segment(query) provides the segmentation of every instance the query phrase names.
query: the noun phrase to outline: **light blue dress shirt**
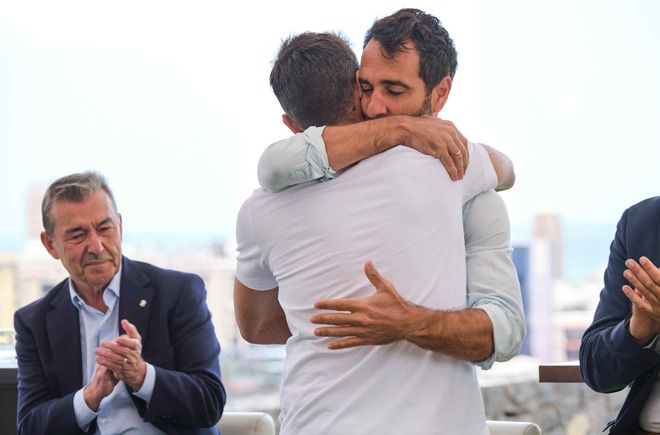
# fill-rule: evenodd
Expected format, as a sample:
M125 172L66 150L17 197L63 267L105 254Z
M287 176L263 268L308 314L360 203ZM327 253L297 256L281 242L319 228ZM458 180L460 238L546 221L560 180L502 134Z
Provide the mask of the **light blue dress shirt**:
M260 185L268 191L276 192L293 185L315 180L324 181L334 178L336 172L331 169L322 135L325 127L309 127L302 133L298 133L288 139L277 142L268 147L261 156L258 167L258 177Z
M493 327L494 351L489 359L473 363L485 370L490 368L495 361L506 361L518 353L525 335L525 323L520 286L515 267L511 259L510 226L507 212L504 202L494 191L487 191L480 194L466 203L463 209L467 269L467 307L483 309L491 320ZM332 179L336 174L330 167L322 135L324 127L311 127L289 138L272 144L264 152L259 160L258 175L261 186L267 191L276 192L293 185L315 180L324 181Z
M121 269L113 278L103 293L104 302L108 308L106 314L86 304L79 296L75 290L72 280L69 278L69 289L72 303L78 310L79 314L82 360L83 382L86 385L74 394L74 409L77 422L80 428L85 430L93 420L97 417L97 429L94 434L164 434L159 429L150 423L144 421L140 416L123 381L119 381L111 394L102 400L97 412L92 411L84 401L83 392L87 385L93 378L96 366L95 350L102 341L112 340L119 336L119 321L118 317L121 274ZM133 394L149 403L151 398L155 381L155 370L153 366L147 363L146 375L141 389Z

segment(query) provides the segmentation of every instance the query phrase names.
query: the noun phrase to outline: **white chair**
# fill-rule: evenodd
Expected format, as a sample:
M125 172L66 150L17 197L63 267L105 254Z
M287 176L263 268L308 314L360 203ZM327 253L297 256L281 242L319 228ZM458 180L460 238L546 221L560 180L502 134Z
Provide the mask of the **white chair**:
M259 412L224 412L218 427L222 435L275 435L275 425L271 416L265 413ZM540 429L535 423L523 422L501 421L487 421L487 425L491 435L543 435Z
M222 435L275 435L275 425L272 417L268 414L261 412L224 412L217 426Z
M528 422L498 421L487 420L487 425L491 435L542 435L542 432L538 425Z

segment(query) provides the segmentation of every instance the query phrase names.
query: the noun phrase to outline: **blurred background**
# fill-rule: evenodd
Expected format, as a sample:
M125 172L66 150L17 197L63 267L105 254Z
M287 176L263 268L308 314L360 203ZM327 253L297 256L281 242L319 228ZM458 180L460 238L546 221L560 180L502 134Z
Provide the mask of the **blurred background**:
M421 1L405 4L396 1L229 3L204 1L18 2L0 0L0 324L4 359L12 359L12 317L14 310L39 297L66 276L63 268L46 254L39 241L41 195L48 184L64 174L90 169L106 174L123 215L125 254L136 258L201 274L208 285L209 303L223 348L223 368L232 408L276 410L283 349L277 346L249 346L240 339L233 318L232 285L235 262L234 224L239 207L257 186L257 158L267 145L290 134L280 120L281 110L267 83L271 65L282 39L303 31L342 31L360 56L364 34L374 21L403 7L416 7L439 17L453 38L459 54L459 66L449 102L439 116L453 121L468 139L496 146L513 158L517 174L517 186L502 195L510 211L516 264L523 289L529 334L522 351L532 363L507 363L481 375L484 386L501 373L504 378L540 362L576 360L580 336L591 320L616 223L625 208L645 198L659 194L660 94L660 3L652 0L612 1ZM599 431L557 411L555 420L543 424ZM547 413L527 411L531 418L547 419Z

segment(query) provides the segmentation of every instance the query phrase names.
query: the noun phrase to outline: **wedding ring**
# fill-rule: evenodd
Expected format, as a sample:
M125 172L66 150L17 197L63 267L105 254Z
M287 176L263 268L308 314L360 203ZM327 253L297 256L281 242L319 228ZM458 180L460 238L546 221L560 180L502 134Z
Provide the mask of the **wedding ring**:
M461 151L459 149L457 152L451 154L458 156L459 155L461 155Z
M126 365L127 361L128 363L128 358L124 357L123 360L123 361L122 365Z

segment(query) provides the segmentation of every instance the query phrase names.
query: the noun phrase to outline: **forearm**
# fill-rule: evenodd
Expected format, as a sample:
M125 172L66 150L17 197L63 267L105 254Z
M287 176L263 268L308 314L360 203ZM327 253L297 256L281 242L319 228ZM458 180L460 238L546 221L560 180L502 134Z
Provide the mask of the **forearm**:
M173 424L196 427L211 427L217 423L222 415L226 399L225 391L219 377L219 368L214 361L212 368L194 373L188 373L156 367L156 381L152 399L142 416L147 422Z
M490 242L500 237L506 240L498 250L494 244L484 244L484 237L479 233L471 235L482 243L480 250L474 244L472 238L467 238L467 285L468 307L483 309L491 321L493 330L494 352L488 359L477 363L482 369L489 369L495 361L506 361L517 355L525 336L525 321L519 282L510 254L511 250L508 246L508 230L506 235L498 234L493 235L493 226L484 226L481 233L490 234Z
M494 347L493 353L488 359L477 362L478 367L489 369L495 361L507 361L518 353L525 336L525 321L519 280L511 257L510 234L510 226L506 206L498 194L491 190L480 194L464 205L463 214L466 254L467 287L468 307L483 309L492 322Z
M400 115L396 115L352 124L323 127L311 127L289 138L270 145L261 156L258 167L258 176L261 186L266 190L275 192L294 185L315 180L327 180L333 178L335 172L346 168L361 160L397 145L405 145L425 154L439 158L453 180L462 179L468 163L467 141L451 122L428 116L419 117Z
M325 128L322 134L330 166L335 171L339 171L361 160L405 142L406 131L409 130L404 121L409 117L401 116L391 116L348 125L330 126Z
M401 116L393 116L354 124L323 127L312 127L287 139L273 143L263 152L258 165L258 177L260 185L266 190L276 192L284 189L290 186L314 180L332 179L334 172L344 169L357 162L401 143L411 135L411 128L405 124L403 120L416 118Z
M606 393L621 390L637 378L656 365L658 361L658 354L651 350L641 347L637 342L625 329L625 319L605 326L599 324L591 326L585 333L580 348L580 367L584 381L594 390Z
M618 223L616 235L610 247L609 263L604 276L604 287L600 294L600 300L594 315L594 321L584 333L579 351L580 367L584 381L593 389L600 392L608 392L620 390L656 364L659 358L656 353L641 346L625 327L626 321L631 315L631 306L621 289L626 282L623 273L625 269L625 261L629 256L626 238L629 233L627 223L627 211Z
M525 324L523 314L504 305L497 301L492 301L482 300L477 304L471 306L471 308L477 308L483 310L487 315L491 321L493 333L493 352L487 359L475 361L476 365L485 370L491 368L494 362L503 362L509 360L518 354L525 336Z
M480 144L485 148L488 153L497 176L498 182L496 189L494 190L499 191L510 189L515 184L515 173L512 161L510 159L507 155L499 151L494 148L484 144Z
M250 321L242 321L243 327L238 326L241 334L246 341L255 344L285 344L289 337L292 335L289 328L283 311L278 306L279 310L276 310L275 315L269 315L268 319L254 319Z
M245 286L239 279L235 279L234 288L234 305L237 324L242 337L247 341L254 344L285 344L291 335L285 314L278 300L278 288L258 291Z
M493 352L494 347L493 340L493 330L491 321L487 314L481 309L466 309L455 311L439 311L431 310L421 307L414 307L411 311L411 323L410 334L405 338L410 342L422 348L446 354L456 358L471 361L479 361L487 359Z
M79 434L87 433L80 428L76 419L73 407L73 400L74 392L63 397L50 400L33 407L28 411L19 403L18 435L30 435L40 433L56 433Z
M51 390L39 357L39 352L32 332L17 312L14 318L14 328L16 332L16 353L18 366L17 387L17 421L19 434L58 433L77 434L85 433L79 428L74 411L73 400L74 393L69 394L59 397Z
M172 313L167 318L168 331L163 331L163 337L168 337L167 346L160 342L151 341L147 338L143 341L142 358L155 368L155 380L148 407L145 400L136 394L131 394L132 400L138 405L138 410L145 421L166 424L177 424L196 427L210 427L216 424L223 412L226 396L222 383L219 361L220 347L206 302L206 292L203 280L197 275L187 273Z

